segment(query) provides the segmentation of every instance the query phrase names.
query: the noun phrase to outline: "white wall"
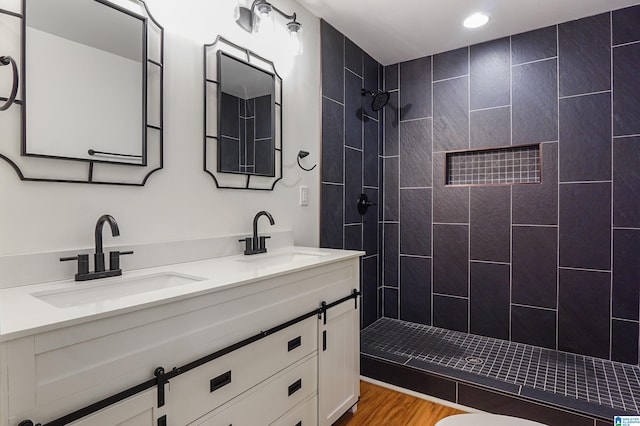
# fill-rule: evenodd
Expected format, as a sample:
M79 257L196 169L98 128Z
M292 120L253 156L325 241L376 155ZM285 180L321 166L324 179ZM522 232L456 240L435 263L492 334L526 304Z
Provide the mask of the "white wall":
M294 0L277 0L273 3L285 11L296 11L304 29L304 54L295 58L289 71L285 70L287 59L280 45L265 46L235 24L232 13L237 0L147 0L148 7L165 31L165 168L150 178L144 188L74 184L22 182L8 163L0 160L0 255L6 255L85 248L93 245L93 229L96 219L103 213L112 214L119 222L121 234L116 243L121 245L204 238L250 232L252 218L257 211L264 209L272 213L276 221L275 230L293 230L295 244L317 246L319 238L319 167L310 173L301 171L296 164L296 155L301 148L313 154L304 160L318 162L320 154L320 61L319 20ZM203 122L202 44L213 42L218 34L273 60L284 78L284 177L272 192L217 189L212 179L202 171L202 130ZM298 206L299 184L310 187L310 204L307 208ZM105 245L116 244L105 229ZM261 223L261 231L267 231L267 223Z

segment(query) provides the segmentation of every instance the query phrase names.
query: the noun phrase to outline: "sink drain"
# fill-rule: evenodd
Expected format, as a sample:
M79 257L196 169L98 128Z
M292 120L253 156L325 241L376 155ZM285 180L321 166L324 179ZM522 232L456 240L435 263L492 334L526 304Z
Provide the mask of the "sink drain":
M467 356L465 359L466 362L470 364L480 365L484 363L484 360L478 357L472 356Z

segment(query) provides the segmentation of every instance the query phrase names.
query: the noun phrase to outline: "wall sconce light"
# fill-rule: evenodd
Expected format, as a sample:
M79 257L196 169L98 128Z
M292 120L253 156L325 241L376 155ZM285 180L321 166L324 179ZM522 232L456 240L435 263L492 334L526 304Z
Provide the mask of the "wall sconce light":
M253 0L250 8L243 6L239 4L236 11L236 21L239 26L248 32L252 33L259 32L269 32L273 25L273 12L277 12L281 16L290 21L286 23L289 38L288 42L289 48L294 55L298 55L302 53L303 49L301 37L302 27L300 23L296 20L297 16L295 12L290 15L285 13L267 1L265 0Z

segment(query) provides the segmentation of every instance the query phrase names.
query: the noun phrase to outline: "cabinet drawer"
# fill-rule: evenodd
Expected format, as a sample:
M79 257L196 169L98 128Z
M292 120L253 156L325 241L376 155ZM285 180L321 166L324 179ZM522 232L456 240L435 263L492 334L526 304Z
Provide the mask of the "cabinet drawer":
M317 394L314 395L293 409L282 417L270 425L272 426L317 426Z
M317 321L315 316L301 322L190 371L171 380L168 387L167 400L171 406L180 407L171 417L172 424L187 424L216 408L306 356L317 350Z
M192 426L245 426L268 425L275 421L285 413L315 394L317 390L317 355L313 355L302 360L286 370L252 389L246 394L239 397L237 401L233 401L227 406L221 408L193 423ZM315 396L311 399L315 402Z

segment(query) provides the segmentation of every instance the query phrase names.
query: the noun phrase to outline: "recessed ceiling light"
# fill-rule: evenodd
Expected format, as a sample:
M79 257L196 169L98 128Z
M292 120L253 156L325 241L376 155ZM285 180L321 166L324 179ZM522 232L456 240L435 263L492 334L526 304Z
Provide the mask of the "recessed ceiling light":
M489 21L489 17L482 13L476 13L471 15L464 20L463 25L468 28L476 28L480 27L484 25Z

